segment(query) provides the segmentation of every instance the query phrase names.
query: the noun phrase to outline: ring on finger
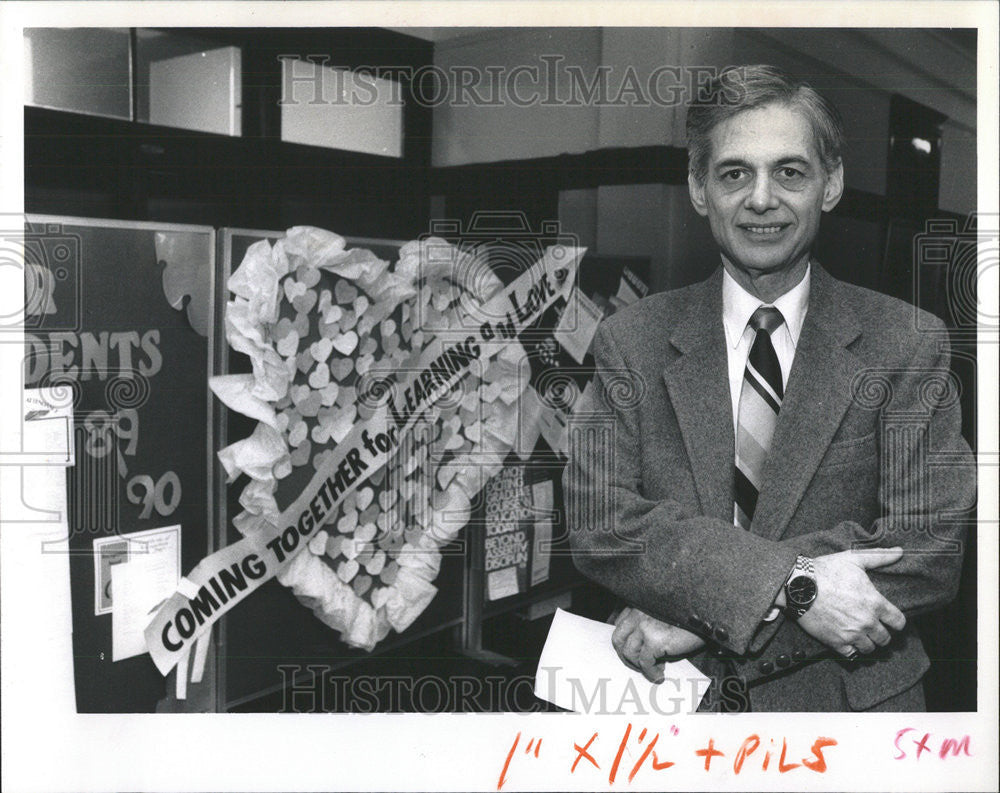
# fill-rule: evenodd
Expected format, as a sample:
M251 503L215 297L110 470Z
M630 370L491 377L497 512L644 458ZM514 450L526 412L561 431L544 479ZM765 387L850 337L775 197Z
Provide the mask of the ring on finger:
M846 661L852 662L856 661L860 654L857 648L851 645L849 652L845 655Z

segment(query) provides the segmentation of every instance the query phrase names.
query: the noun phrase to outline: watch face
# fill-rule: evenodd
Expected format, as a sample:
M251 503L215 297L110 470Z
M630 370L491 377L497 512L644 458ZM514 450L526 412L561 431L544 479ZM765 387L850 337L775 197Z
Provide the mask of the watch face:
M787 584L786 593L788 599L790 603L796 606L806 606L812 603L817 594L817 586L815 580L808 576L803 575L792 578Z

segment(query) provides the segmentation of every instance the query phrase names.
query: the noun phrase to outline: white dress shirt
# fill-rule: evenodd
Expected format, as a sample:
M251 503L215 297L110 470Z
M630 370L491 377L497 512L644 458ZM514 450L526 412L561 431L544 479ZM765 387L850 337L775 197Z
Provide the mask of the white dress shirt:
M769 305L744 290L726 270L723 275L723 320L727 342L728 370L732 407L734 434L738 423L738 408L747 359L755 334L748 322L759 306L772 305L781 312L785 322L773 333L772 341L781 369L783 388L787 384L801 330L808 307L810 268L808 264L806 273L798 284Z

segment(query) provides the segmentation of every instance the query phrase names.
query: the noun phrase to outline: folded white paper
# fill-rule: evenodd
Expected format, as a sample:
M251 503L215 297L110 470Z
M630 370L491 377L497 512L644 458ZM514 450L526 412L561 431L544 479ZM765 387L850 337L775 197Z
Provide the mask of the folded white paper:
M696 711L711 681L686 659L665 664L665 680L658 684L651 683L620 660L611 643L614 626L588 619L557 609L539 660L534 693L539 698L571 711L592 714L608 714L632 716L686 714Z

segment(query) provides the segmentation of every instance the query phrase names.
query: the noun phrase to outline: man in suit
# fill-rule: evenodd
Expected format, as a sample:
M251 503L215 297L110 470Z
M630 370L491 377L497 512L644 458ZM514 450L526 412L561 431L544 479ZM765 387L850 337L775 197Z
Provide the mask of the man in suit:
M564 479L574 561L583 573L625 601L613 638L619 656L654 680L661 678L663 659L688 656L715 682L701 709L791 711L924 710L921 679L930 662L907 618L949 602L957 591L964 536L960 519L974 504L975 468L967 445L960 436L960 412L943 323L900 301L833 279L811 256L822 213L832 210L843 194L842 131L836 111L811 88L771 67L752 66L731 72L693 102L688 114L689 192L696 211L707 218L721 253L721 267L702 283L641 300L602 322L593 346L597 369L591 419L605 420L606 432L577 434Z

